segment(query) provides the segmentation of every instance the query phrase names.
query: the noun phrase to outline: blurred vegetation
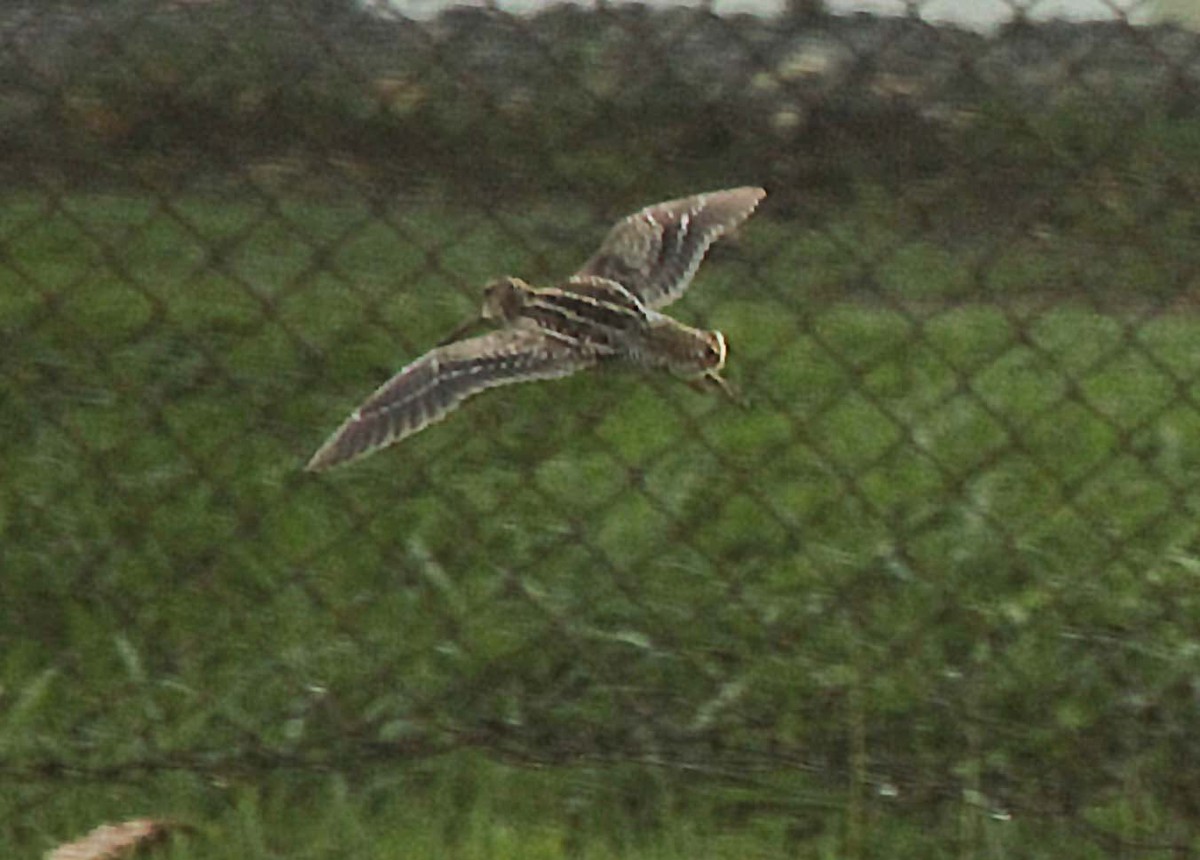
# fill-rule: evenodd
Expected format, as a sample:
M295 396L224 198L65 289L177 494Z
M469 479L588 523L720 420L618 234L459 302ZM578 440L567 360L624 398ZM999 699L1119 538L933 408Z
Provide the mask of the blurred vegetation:
M1146 194L1161 205L1164 185L1180 205L1195 197L1195 186L1174 187L1173 167L1200 158L1200 129L1194 60L1173 58L1128 28L1093 37L1129 46L1121 52L1075 40L1024 23L989 41L917 23L875 33L853 19L722 19L694 10L615 7L589 11L562 5L526 19L478 9L453 9L431 22L381 18L339 1L166 4L153 0L121 0L104 4L32 6L0 63L0 143L8 154L0 178L17 185L47 177L91 188L139 181L145 190L166 193L247 177L268 189L349 194L441 193L477 203L571 196L631 205L691 187L723 186L752 174L795 211L849 200L861 182L928 189L921 210L926 228L970 237L980 226L1024 215L1028 201L1071 191L1089 208L1097 201L1091 183L1110 183L1113 196ZM858 27L885 43L832 69L826 53L855 43ZM933 74L912 70L927 42ZM1052 62L1055 49L1069 52L1060 65Z
M1043 105L965 69L960 89L976 93L949 117L912 98L863 99L861 86L817 93L749 45L741 64L697 81L661 59L670 37L725 24L703 13L554 9L529 21L461 10L426 25L370 19L345 3L91 4L34 4L37 38L0 52L0 179L0 731L0 846L24 854L127 813L183 814L204 822L202 856L617 856L1096 856L1112 851L1195 852L1200 760L1194 713L1200 626L1197 514L1200 506L1200 322L1196 318L1200 125L1183 76L1157 98L1107 100L1083 88ZM298 471L305 458L369 388L436 341L477 305L479 284L503 272L547 283L587 257L611 218L658 198L748 181L767 185L771 196L740 237L717 248L678 314L728 333L731 371L754 405L743 412L665 379L605 373L489 394L395 450L320 479Z
M432 207L406 208L390 227L361 205L277 204L283 220L263 223L261 205L174 200L170 212L133 197L9 200L5 246L11 268L29 279L3 292L2 520L3 766L18 779L74 774L91 779L177 769L225 781L268 766L349 772L475 746L513 763L599 767L622 761L676 773L749 781L741 800L713 800L716 815L864 830L827 806L844 801L896 823L968 802L981 816L1086 816L1132 838L1190 814L1200 749L1191 728L1198 634L1196 488L1200 480L1199 325L1191 315L1036 305L1020 291L1007 302L964 302L971 258L942 259L942 276L913 293L915 246L877 262L904 226L868 198L833 224L873 242L835 264L829 238L797 241L789 222L759 216L738 257L712 263L681 307L684 317L721 325L734 347L733 370L756 405L745 413L668 381L613 373L524 387L482 398L434 430L326 480L299 472L301 461L364 391L444 333L473 306L472 286L496 271L564 270L585 255L595 236L558 245L556 212L499 223ZM996 287L1059 265L1051 250L990 268ZM853 265L869 266L878 294L830 301L828 284L853 281ZM798 780L781 795L770 773Z

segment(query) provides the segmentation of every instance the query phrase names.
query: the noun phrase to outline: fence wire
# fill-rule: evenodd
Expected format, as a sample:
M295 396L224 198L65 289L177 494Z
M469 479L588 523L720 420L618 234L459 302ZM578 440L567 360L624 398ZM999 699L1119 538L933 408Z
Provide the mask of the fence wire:
M712 7L558 6L518 16L500 6L451 8L426 21L338 0L0 3L0 329L0 514L1 770L40 804L63 779L134 780L167 769L213 777L255 769L377 766L471 747L522 764L639 763L762 787L785 772L845 799L851 817L966 806L996 818L1059 819L1109 848L1194 851L1198 801L1200 327L1193 308L1200 284L1200 36L1177 25L1136 25L1119 3L1102 22L1035 21L1015 2L1008 23L986 34L924 19L918 2L903 17L835 16L802 2L775 16L724 14ZM749 183L769 190L758 213L710 254L678 315L729 337L729 372L751 403L745 410L650 374L607 372L487 393L436 426L359 464L314 477L302 463L358 401L478 307L483 282L506 273L549 285L579 267L617 218L655 201ZM803 817L812 797L783 791L772 808Z

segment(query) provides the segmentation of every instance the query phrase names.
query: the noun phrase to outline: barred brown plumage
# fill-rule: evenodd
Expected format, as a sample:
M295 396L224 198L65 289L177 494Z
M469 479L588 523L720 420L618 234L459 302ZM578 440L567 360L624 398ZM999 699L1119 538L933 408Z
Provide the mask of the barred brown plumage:
M569 375L595 362L598 357L530 330L509 328L434 349L406 367L376 390L343 424L312 457L306 468L318 471L357 459L442 419L464 399L488 388L518 381L553 378Z
M535 288L517 278L504 277L487 285L480 319L497 321L504 327L477 337L457 341L458 334L404 368L374 392L314 454L306 468L320 471L361 457L412 434L445 417L465 399L488 388L512 383L566 376L607 359L667 371L696 382L713 381L729 394L728 382L720 375L726 356L726 341L720 332L695 329L657 311L685 292L711 243L749 217L766 191L748 187L696 195L650 206L615 224L596 253L575 275L553 288Z
M625 218L613 227L598 250L579 271L578 275L592 275L622 284L648 307L656 309L670 304L686 290L711 244L750 216L767 192L754 186L708 193L653 205Z

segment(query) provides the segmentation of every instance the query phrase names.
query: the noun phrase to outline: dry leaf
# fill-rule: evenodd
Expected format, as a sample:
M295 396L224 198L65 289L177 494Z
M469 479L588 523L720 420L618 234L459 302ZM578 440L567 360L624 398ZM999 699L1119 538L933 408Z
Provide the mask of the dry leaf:
M140 849L162 841L171 829L177 829L179 825L168 821L142 818L114 824L101 825L76 842L61 844L44 855L44 860L118 860L131 857Z

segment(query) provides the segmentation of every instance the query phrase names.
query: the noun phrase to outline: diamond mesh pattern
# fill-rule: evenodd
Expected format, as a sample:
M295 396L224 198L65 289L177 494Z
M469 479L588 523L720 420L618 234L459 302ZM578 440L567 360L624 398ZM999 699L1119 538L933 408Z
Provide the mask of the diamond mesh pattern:
M1179 26L1144 26L1147 8L1113 1L1103 22L1038 22L1038 4L1011 4L1011 21L986 35L937 23L911 2L906 16L738 15L694 7L557 6L523 17L494 6L451 9L425 21L323 0L253 2L0 3L0 398L0 724L0 771L37 787L73 775L128 779L170 767L213 777L237 769L401 761L466 747L525 763L641 762L770 789L779 770L913 813L950 803L1005 816L1059 816L1109 848L1166 845L1176 825L1116 825L1093 814L1134 785L1167 820L1195 831L1200 751L1194 726L1200 502L1200 215L1200 37ZM492 392L396 447L326 476L303 473L303 461L355 403L477 307L482 283L508 273L548 286L578 268L617 218L655 201L746 183L769 189L758 215L715 249L672 314L728 335L730 374L749 395L748 411L652 375L600 373Z

